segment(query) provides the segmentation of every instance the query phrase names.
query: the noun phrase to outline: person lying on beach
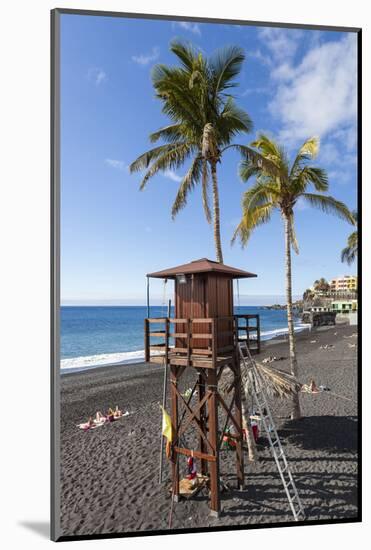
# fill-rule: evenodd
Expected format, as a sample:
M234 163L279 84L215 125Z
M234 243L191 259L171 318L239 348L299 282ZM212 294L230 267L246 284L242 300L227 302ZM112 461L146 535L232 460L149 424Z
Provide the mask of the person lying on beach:
M121 410L120 411L117 405L116 406L114 413L114 417L117 418L121 418L119 417L123 416L123 414Z
M122 411L119 409L117 405L116 406L115 410L114 410L110 407L108 411L107 416L106 418L111 422L122 417L123 415Z
M105 422L106 422L107 418L105 415L103 415L99 410L98 412L97 410L96 415L94 422L99 425Z
M78 426L79 428L84 430L85 431L95 428L96 426L92 417L89 417L88 421L85 423L79 424Z

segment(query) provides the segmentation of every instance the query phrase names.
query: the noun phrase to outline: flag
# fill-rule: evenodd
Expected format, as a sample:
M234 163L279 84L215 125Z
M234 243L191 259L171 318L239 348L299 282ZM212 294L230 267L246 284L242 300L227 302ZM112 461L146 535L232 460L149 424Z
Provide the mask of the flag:
M162 432L163 436L167 438L168 442L171 442L173 438L173 429L171 419L169 415L166 411L162 406L160 406L162 410L163 414L162 421Z

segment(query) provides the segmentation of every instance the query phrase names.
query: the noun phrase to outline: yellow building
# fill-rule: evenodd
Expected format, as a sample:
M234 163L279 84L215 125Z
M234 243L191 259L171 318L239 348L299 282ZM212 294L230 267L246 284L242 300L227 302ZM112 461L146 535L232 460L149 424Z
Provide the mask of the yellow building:
M345 276L335 278L330 281L330 290L335 292L356 291L357 289L357 276L347 275L343 275Z

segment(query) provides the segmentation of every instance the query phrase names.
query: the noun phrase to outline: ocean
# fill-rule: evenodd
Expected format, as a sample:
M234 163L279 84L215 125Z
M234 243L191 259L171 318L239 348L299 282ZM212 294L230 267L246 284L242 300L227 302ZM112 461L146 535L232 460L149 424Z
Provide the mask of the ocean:
M140 362L144 359L144 338L143 334L144 320L147 316L147 307L141 306L61 306L61 373L69 373L106 365ZM286 310L269 310L262 307L244 306L235 307L235 314L260 314L261 336L262 340L272 338L287 333L287 323ZM150 306L150 317L166 317L167 309L161 306ZM299 331L305 328L298 317L295 321L295 330Z

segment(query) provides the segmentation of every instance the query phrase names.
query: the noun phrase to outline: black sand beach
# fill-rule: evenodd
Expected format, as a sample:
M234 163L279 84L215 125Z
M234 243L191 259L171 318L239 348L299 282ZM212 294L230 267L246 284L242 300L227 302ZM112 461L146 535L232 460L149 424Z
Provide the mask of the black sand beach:
M62 535L82 535L168 529L170 498L168 490L170 477L169 465L165 458L164 484L158 483L158 470L161 417L159 407L162 397L163 370L161 366L136 364L101 368L77 374L63 375L61 383L61 521ZM301 383L308 383L312 377L318 385L328 386L332 391L313 395L302 394L301 401L304 418L294 422L288 420L289 403L272 399L272 407L284 448L292 469L308 520L357 518L357 337L350 337L357 332L357 327L337 326L326 330L315 330L298 338L297 345ZM232 489L222 493L222 514L220 518L210 518L206 490L193 499L175 504L172 527L176 529L261 524L292 521L288 503L266 440L263 436L259 441L259 462L253 465L245 458L246 491L238 492L236 488L233 452L224 452L221 461L221 473ZM98 410L103 411L116 404L130 415L86 433L75 426L84 421ZM268 356L288 357L288 343L275 343L265 346L258 357L259 361ZM272 365L288 370L288 360L282 360ZM321 349L326 343L334 348Z

